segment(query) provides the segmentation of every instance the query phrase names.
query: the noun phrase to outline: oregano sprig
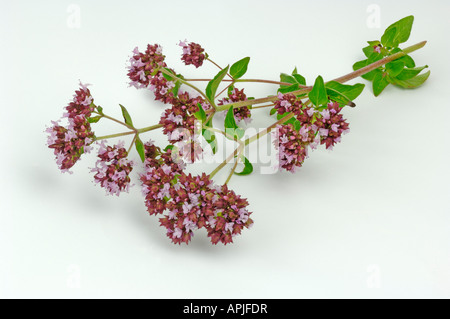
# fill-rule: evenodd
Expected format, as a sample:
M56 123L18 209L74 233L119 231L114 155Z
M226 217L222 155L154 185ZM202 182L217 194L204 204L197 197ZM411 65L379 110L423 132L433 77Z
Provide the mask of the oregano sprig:
M157 100L166 105L158 122L142 128L135 127L129 109L119 103L123 119L117 119L107 114L102 107L96 104L87 85L81 84L65 111L62 119L47 129L49 148L53 148L58 167L65 173L86 153L97 149L97 161L92 169L94 180L110 194L118 195L129 190L131 183L130 173L136 165L141 165L140 183L149 215L158 215L168 237L175 243L189 243L196 229L205 228L212 243L232 243L234 237L253 224L248 201L227 187L233 176L246 176L258 171L245 152L247 146L269 136L275 148L271 168L293 172L303 165L310 151L322 146L330 151L350 130L342 110L347 106L356 107L355 101L365 88L363 83L345 84L351 80L360 77L371 82L373 92L376 97L390 84L404 88L415 88L422 85L430 75L427 65L418 67L410 54L424 46L426 41L400 48L409 39L414 19L408 16L387 27L379 40L369 40L362 50L365 58L353 64L353 71L338 78L326 80L319 74L311 84L294 68L291 73L281 72L279 79L258 79L244 78L250 65L250 57L246 57L222 67L212 59L202 46L194 42L180 41L182 49L181 61L198 69L205 61L216 66L218 71L209 78L193 78L184 76L167 65L160 44L148 45L142 52L136 47L129 61L128 76L132 87L151 90ZM223 158L214 158L218 164L209 174L192 175L185 170L187 164L200 162L209 153L219 155L223 145L231 144L233 149L223 151ZM247 82L273 84L273 90L268 96L249 97L243 86ZM96 137L92 126L101 121L111 120L122 128L120 132ZM274 119L270 125L251 131L250 122L257 116L268 116L260 109L269 109L268 114ZM159 146L143 135L160 128L167 138L167 145ZM111 145L107 140L130 135L131 143L127 146L123 140ZM220 179L219 172L229 166L225 180L218 184L213 179ZM134 148L140 160L136 162L129 157ZM206 82L206 89L202 90L197 86L197 82ZM229 141L225 144L218 137Z

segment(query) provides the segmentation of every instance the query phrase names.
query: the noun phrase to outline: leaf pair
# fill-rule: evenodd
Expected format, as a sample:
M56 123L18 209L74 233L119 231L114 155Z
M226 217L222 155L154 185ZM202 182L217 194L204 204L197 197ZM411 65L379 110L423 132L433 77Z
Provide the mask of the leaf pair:
M405 42L409 39L414 19L412 15L404 18L390 25L385 31L381 39L381 44L386 47L391 47L393 48L398 47L399 44Z
M418 74L427 67L427 65L420 67L415 67L415 61L408 55L405 56L390 62L385 65L371 71L361 76L365 79L373 82L372 85L374 95L377 96L390 84L391 84L405 88L415 88L421 85L426 81L430 74L430 71L422 74ZM381 54L374 52L368 59L357 62L353 65L353 69L356 70L360 69L370 64L383 58ZM397 49L392 50L390 54L401 52L401 49L397 48Z
M354 85L348 85L339 83L335 81L331 81L324 83L322 76L318 76L315 81L314 85L312 89L308 94L308 97L315 107L320 107L326 105L330 100L338 103L342 106L347 105L355 106L352 101L360 95L364 88L364 84L358 83Z
M145 160L145 148L143 143L139 136L139 135L136 131L135 136L135 142L134 142L136 150L138 153L143 163ZM133 123L130 115L126 108L123 105L119 104L121 108L123 117L126 124L130 127L134 129Z
M218 73L212 80L208 82L205 92L208 99L212 104L214 101L217 90L220 84L229 71L231 77L235 80L240 78L246 73L250 59L250 57L246 57L234 63L231 67L229 65L220 71Z
M298 74L297 69L298 68L295 68L290 75L283 73L280 74L280 82L289 83L291 84L289 85L280 85L278 92L284 94L295 91L300 89L300 85L306 85L306 80L302 75Z
M377 96L390 84L406 88L414 88L423 84L429 76L430 72L419 74L422 70L428 67L427 65L420 67L415 67L415 62L408 54L401 57L367 73L361 76L365 79L373 82L372 85L374 95ZM409 39L414 19L414 16L408 16L390 25L385 31L381 38L381 41L368 41L369 46L362 49L367 59L357 62L353 65L353 69L357 70L362 68L385 57L403 51L397 46L401 43L405 42ZM380 52L374 51L374 47L382 45Z

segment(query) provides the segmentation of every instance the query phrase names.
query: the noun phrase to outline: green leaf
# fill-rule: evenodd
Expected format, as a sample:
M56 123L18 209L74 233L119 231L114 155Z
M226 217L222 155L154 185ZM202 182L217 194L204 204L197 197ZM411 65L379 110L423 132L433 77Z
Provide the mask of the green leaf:
M270 115L271 115L275 114L277 110L275 109L277 108L272 108L270 111Z
M313 88L309 93L308 96L310 100L314 105L318 107L319 106L328 103L328 98L324 82L322 77L319 75L316 79Z
M212 151L214 155L217 151L217 144L216 137L214 133L206 129L202 129L202 134L204 138L210 146L212 150Z
M165 153L166 152L168 152L166 151L170 149L171 151L174 147L174 145L170 144L168 145L164 148Z
M233 129L237 127L237 125L235 121L234 116L233 108L231 107L230 107L227 112L225 119L224 126L226 128L233 128Z
M396 47L398 44L399 43L395 44L394 40L397 32L397 28L394 26L387 29L386 30L381 38L381 42L384 46L389 47Z
M404 62L400 61L393 61L386 64L386 70L388 73L390 77L395 77L400 74L403 71L404 65L405 67Z
M210 146L212 150L212 151L214 155L217 151L217 143L215 134L209 130L205 128L203 128L202 131L202 135L206 141ZM212 127L212 118L208 121L209 122L204 124L204 127Z
M293 76L300 85L306 85L306 80L302 75L298 74L293 74Z
M292 75L287 74L285 73L281 73L280 76L280 82L291 83L291 85L280 85L278 92L284 94L299 90L300 88L299 84L300 85L305 85L306 81L304 77L297 73L297 68L295 68L292 73Z
M242 172L235 172L236 175L240 175L242 176L251 174L253 171L253 166L245 156L242 156L242 157L244 161L244 170L243 168Z
M352 67L354 71L355 71L364 67L367 65L367 59L361 61L359 61L355 63L354 63Z
M395 60L396 61L400 61L404 62L405 66L409 68L411 68L415 67L415 63L413 59L413 58L408 55L404 55L404 56ZM396 54L394 53L402 52L403 50L399 48L393 48L389 53L389 55Z
M370 81L374 81L373 80L378 74L382 74L382 72L381 67L376 69L375 69L361 76L363 78Z
M295 125L296 121L300 123L301 124L295 117L293 117L291 118L282 124L284 125L289 124L293 124L295 128ZM280 120L285 117L291 114L293 112L288 112L281 114L277 114L277 120Z
M99 116L91 117L87 118L88 122L91 123L97 123L103 116L101 115Z
M392 84L405 88L415 88L423 84L428 78L430 74L430 71L426 71L428 72L416 76L407 80L400 80L395 78L391 79L392 83Z
M199 121L205 122L206 120L206 114L203 108L202 107L201 103L197 103L197 105L199 109L199 111L195 112L194 115Z
M250 59L250 57L246 57L242 59L233 64L230 69L230 75L235 79L237 79L241 77L246 73Z
M284 94L299 90L299 86L296 82L296 84L292 84L291 86L280 86L280 89L279 87L278 92Z
M167 74L162 72L163 77L167 80L170 81L176 81L176 76L174 72L168 68L164 68L165 70L171 74L171 75ZM171 76L172 74L174 76Z
M97 108L97 111L98 113L103 115L103 108L100 106L95 107Z
M402 81L411 79L412 78L419 74L423 69L428 68L428 65L425 65L425 66L413 68L406 68L397 76L396 77L397 80L402 80Z
M406 55L402 57L396 60L396 61L400 61L404 63L407 68L413 68L415 67L415 63L413 59L413 58L408 55Z
M374 50L373 46L369 46L371 45L367 46L362 49L363 51L363 52L367 58L371 56L370 55L374 52Z
M292 73L292 75L295 79L297 82L298 83L302 85L306 85L306 81L305 77L301 76L303 75L298 74L296 66Z
M367 41L368 44L373 47L376 46L380 45L381 44L379 40L376 40L372 41Z
M228 96L232 95L234 88L235 88L234 85L230 85L228 88L227 92Z
M119 104L121 108L123 117L125 121L125 123L133 127L133 124L130 116L127 110L123 105Z
M390 25L385 31L381 39L382 44L387 47L397 47L401 43L406 42L409 38L412 27L413 22L415 18L411 15L404 18Z
M331 81L326 83L327 92L331 99L339 103L346 105L356 99L360 95L366 85L359 83L352 85L341 84L341 83L335 81Z
M293 125L295 130L298 131L299 131L302 125L302 123L296 119L294 117L293 120L294 118Z
M214 101L216 92L221 82L227 73L229 68L229 66L227 66L227 67L218 72L218 73L208 84L205 91L207 98L212 102Z
M375 96L378 96L386 87L389 83L385 76L386 75L381 72L376 75L373 80L373 92Z
M179 88L180 88L182 84L181 81L177 81L176 80L175 85L172 89L172 92L175 97L179 96L178 95ZM180 74L177 74L178 79L179 78L183 78L184 77Z
M353 69L356 70L360 69L368 65L369 64L379 60L383 58L383 55L376 52L373 52L368 59L356 62L353 66ZM381 72L381 67L378 68L373 70L367 73L362 75L361 77L367 80L372 81L376 74L380 72Z
M292 76L285 73L281 73L280 76L280 82L284 82L293 84L297 84L298 83L296 79ZM287 87L287 85L280 85L283 87Z
M369 57L367 60L367 65L368 65L377 61L383 59L383 55L382 54L377 52L373 52Z
M234 138L241 139L244 134L244 130L238 126L237 125L235 121L234 116L233 108L230 107L227 112L225 119L224 126L226 130L227 133L234 136Z
M145 160L145 149L144 145L142 141L137 134L135 141L135 146L138 153L143 163Z

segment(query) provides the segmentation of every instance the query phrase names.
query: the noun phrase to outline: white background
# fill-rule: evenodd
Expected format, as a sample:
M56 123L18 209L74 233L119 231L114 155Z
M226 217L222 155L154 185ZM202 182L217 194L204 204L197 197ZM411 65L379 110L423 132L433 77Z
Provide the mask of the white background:
M2 1L0 5L1 133L0 297L51 297L242 298L390 298L450 298L449 122L449 3L445 1L135 1ZM350 72L353 63L364 58L361 49L367 40L378 39L389 24L411 13L415 16L412 34L406 46L428 39L426 47L412 54L418 65L429 64L432 75L422 88L407 91L390 86L376 99L369 86L356 101L357 108L343 110L352 129L331 153L322 149L313 153L298 172L233 178L230 187L249 200L255 223L230 245L211 246L204 230L199 231L189 245L172 245L156 217L147 215L138 185L118 198L106 196L104 190L93 184L88 168L93 166L95 154L86 155L73 169L74 174L61 174L46 143L45 127L61 116L80 80L92 84L91 93L107 113L120 117L119 103L126 105L139 128L156 123L164 107L147 92L127 87L126 62L133 48L151 43L161 43L168 64L187 77L211 77L218 71L213 65L206 65L199 69L183 66L179 59L181 51L177 41L186 39L200 43L214 60L223 66L246 56L251 57L247 78L278 79L279 72L289 72L296 66L310 84L319 73L327 80ZM259 97L276 92L272 85L249 86L249 93ZM253 123L272 123L267 110L255 110L253 116L264 118ZM124 131L120 126L99 124L102 134ZM379 8L380 29L367 24ZM164 143L160 133L145 136ZM78 8L79 29L73 15ZM226 173L216 177L218 182L224 182Z

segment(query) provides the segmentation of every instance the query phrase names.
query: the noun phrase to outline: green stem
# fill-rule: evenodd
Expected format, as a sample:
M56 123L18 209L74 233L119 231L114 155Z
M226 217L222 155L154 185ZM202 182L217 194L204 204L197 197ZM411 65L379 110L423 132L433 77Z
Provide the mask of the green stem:
M127 132L119 133L108 135L97 137L95 137L95 140L103 140L105 139L118 137L123 136L134 134L135 134L135 131L129 131Z
M237 167L238 162L243 150L243 147L238 147L241 149L238 152L237 157L231 170L224 184L228 184L228 183L233 175Z
M94 113L106 118L117 123L127 127L128 128L134 131L137 130L132 126L131 126L126 123L116 119L103 113L99 113L95 111L91 112Z
M401 52L396 53L366 66L360 69L338 78L332 80L338 82L343 83L367 73L381 66L394 60L402 57L409 53L413 52L423 47L426 43L426 40L406 48ZM223 111L228 109L231 107L236 108L250 105L259 104L267 102L273 102L279 99L277 96L268 96L270 97L237 102L219 106L217 107L217 111ZM302 94L307 93L313 89L309 86L296 91L290 92L290 94L298 95Z
M158 125L155 125L131 131L119 133L108 135L97 137L96 136L95 140L101 140L105 139L112 138L129 135L139 133L143 133L156 129L160 128L164 125L160 124L156 124Z
M157 129L163 127L163 125L161 124L158 124L154 125L147 127L139 129L137 129L138 134L139 133L142 133Z
M402 57L423 47L428 41L424 41L408 47L404 49L400 52L393 54L375 62L355 71L341 77L332 80L337 82L344 83L352 79L356 78L369 72L375 69L392 61Z
M205 129L212 132L218 133L223 135L229 139L234 141L238 143L243 145L243 142L235 137L221 130L210 127L202 127Z
M270 107L275 105L275 103L270 103L270 104L258 106L252 107L252 111L254 109L258 109L263 108Z
M135 142L138 135L139 134L135 134L127 151L127 154L129 154L133 145Z
M221 67L216 63L212 60L208 58L205 59L207 60L217 67L221 70L224 68ZM227 76L229 76L232 81L234 80L232 76L228 73L227 72Z
M240 149L242 146L243 145L238 145L240 146L236 148L232 154L231 154L220 164L209 174L210 178L213 178L217 173L218 172L232 159L237 155L240 150Z
M221 81L226 82L250 82L265 83L272 84L289 86L293 84L292 83L276 81L260 79L224 79ZM198 81L204 81L208 82L212 80L213 79L185 79L185 81L193 81L191 82ZM299 85L300 88L304 88L309 86Z
M214 105L206 96L200 89L195 86L171 73L165 69L163 68L158 69L163 73L170 76L173 79L177 81L180 81L181 83L186 85L192 88L201 94L204 98L207 101L212 105Z
M220 93L215 96L215 98L219 97L220 95L232 85L235 83L233 81L223 89Z
M267 80L257 79L238 79L234 81L237 82L249 82L266 83L280 85L289 86L293 84L294 83L283 82ZM302 88L308 88L309 86L299 84L299 87Z
M269 133L275 127L284 123L296 115L293 113L292 113L286 116L269 126L265 129L262 131L244 140L244 145L247 145L253 142Z

